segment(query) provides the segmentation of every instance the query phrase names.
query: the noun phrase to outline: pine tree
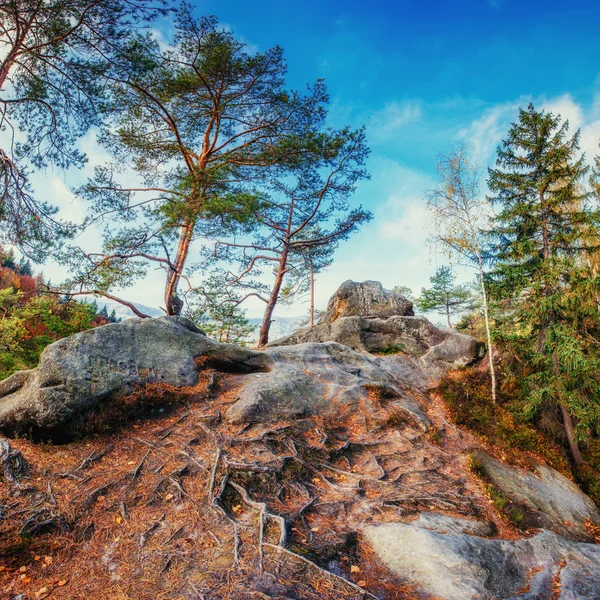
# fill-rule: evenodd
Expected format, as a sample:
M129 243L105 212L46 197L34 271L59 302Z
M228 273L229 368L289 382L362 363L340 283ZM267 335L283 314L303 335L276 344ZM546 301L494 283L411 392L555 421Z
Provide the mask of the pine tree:
M408 299L411 300L415 299L414 298L414 294L411 288L407 286L402 285L398 285L393 287L393 291L402 295Z
M536 110L531 103L526 110L520 109L518 121L511 126L507 137L498 149L496 168L489 170L489 188L493 194L492 201L498 209L491 233L493 268L490 278L492 294L510 304L511 319L502 326L503 338L513 352L523 356L528 367L524 377L527 397L523 407L531 417L545 404L552 403L560 407L566 434L574 462L581 465L582 458L577 442L600 424L600 385L597 375L600 365L597 325L599 315L597 297L600 281L598 277L590 277L585 258L598 247L598 209L590 204L590 196L582 186L589 169L579 154L579 131L569 138L567 121L561 122L560 116Z
M19 275L23 275L31 277L33 276L31 261L28 259L20 262L18 266L18 271Z
M432 286L430 289L422 288L421 295L416 301L417 307L424 312L434 311L441 315L445 315L447 319L448 327L452 328L451 316L471 308L474 301L472 291L468 285L455 285L456 277L449 266L442 266L436 270L436 273L429 279Z
M259 200L254 183L274 167L309 160L314 147L320 144L328 99L323 81L318 81L303 92L291 91L286 84L287 66L279 46L255 53L213 17L195 18L192 6L183 3L174 24L174 45L165 49L153 36L136 36L133 42L120 46L110 74L113 101L107 104L106 121L99 139L114 157L114 161L96 170L96 176L79 192L91 200L93 219L108 218L106 241L101 253L88 253L82 248L69 249L63 257L75 275L67 284L79 294L96 293L126 303L108 294L110 289L127 287L146 273L151 264L165 271L164 303L167 314L179 314L184 303L178 286L190 276L188 263L194 240L205 237L208 222L219 232L231 221L243 223L256 212ZM144 183L130 187L130 178L122 178L122 169L126 165L137 171ZM133 307L137 316L146 316Z
M44 259L60 238L73 232L72 225L56 220L57 209L33 195L29 182L31 170L53 165L61 168L84 164L85 158L74 143L92 126L98 124L98 108L104 92L106 59L117 41L129 36L133 29L146 25L159 14L166 14L166 3L158 0L1 0L0 8L0 133L4 133L0 148L0 242L14 244L24 253L38 260Z
M256 328L247 318L244 310L240 308L241 299L230 286L224 285L224 274L220 272L214 272L202 284L187 296L188 304L187 316L206 332L210 336L221 342L245 345Z

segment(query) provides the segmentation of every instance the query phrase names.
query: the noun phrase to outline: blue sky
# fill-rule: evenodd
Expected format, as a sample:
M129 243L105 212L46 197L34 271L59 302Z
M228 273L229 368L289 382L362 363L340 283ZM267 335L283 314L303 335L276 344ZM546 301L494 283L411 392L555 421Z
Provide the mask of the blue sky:
M495 149L518 110L531 100L569 118L573 128L582 127L582 145L588 156L596 155L600 136L600 42L598 31L600 12L597 2L542 2L507 0L388 1L378 0L313 0L276 2L269 0L208 0L193 2L199 14L214 14L254 49L263 50L276 44L283 46L289 67L289 84L297 89L318 78L325 78L331 97L330 124L365 126L372 151L368 166L373 178L359 187L354 201L372 210L376 219L340 248L334 265L317 281L317 299L321 306L344 279L380 279L388 288L401 283L419 291L441 260L425 246L427 231L423 195L436 181L435 156L461 139L472 143L482 164L491 164ZM65 211L77 218L84 209L68 192L69 179L53 175L43 184ZM136 302L160 304L162 281L158 273L124 294ZM83 143L94 163L102 157L90 135ZM295 306L279 313L293 315L304 313L305 306ZM260 316L262 305L248 305L251 315ZM45 270L57 279L60 271L51 265Z

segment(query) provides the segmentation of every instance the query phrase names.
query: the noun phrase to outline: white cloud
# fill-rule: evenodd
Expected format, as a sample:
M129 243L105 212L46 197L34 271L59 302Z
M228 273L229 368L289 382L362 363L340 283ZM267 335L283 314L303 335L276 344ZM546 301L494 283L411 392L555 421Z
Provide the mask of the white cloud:
M526 106L528 99L520 97L518 100L497 105L484 110L482 115L476 119L467 127L459 131L457 137L473 145L475 156L482 164L487 164L493 156L497 147L504 137L511 122L515 120L520 106Z
M405 101L400 103L395 101L387 104L381 109L372 113L367 120L367 132L370 138L374 140L381 140L388 139L394 135L398 130L416 122L422 118L423 112L421 104L415 101Z
M581 105L575 102L570 94L565 94L556 98L550 99L543 102L542 106L546 111L551 112L556 115L561 115L563 121L568 119L570 132L573 133L584 124L584 114Z

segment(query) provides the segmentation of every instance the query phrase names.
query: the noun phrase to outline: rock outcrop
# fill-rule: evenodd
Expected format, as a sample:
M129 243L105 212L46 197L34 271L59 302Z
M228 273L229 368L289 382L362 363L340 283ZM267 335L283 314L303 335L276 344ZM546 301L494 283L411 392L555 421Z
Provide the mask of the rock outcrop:
M430 423L422 408L404 391L408 388L416 391L424 388L428 382L428 377L418 362L413 360L389 361L358 353L339 343L327 342L318 344L311 343L268 349L266 353L272 361L272 369L268 372L244 375L237 402L226 412L226 418L233 423L271 422L286 419L336 412L346 406L358 405L360 401L370 402L369 393L375 392L376 397L385 397L399 411L404 412L425 430Z
M600 525L600 513L592 500L580 490L578 486L554 469L544 465L537 465L534 472L516 468L501 462L482 452L478 452L474 457L478 468L483 471L487 479L512 502L522 508L523 526L550 529L564 536L579 541L593 541L585 524Z
M363 530L366 539L378 556L396 576L416 584L427 593L443 600L496 600L500 599L545 600L598 600L600 588L600 546L573 542L548 531L543 531L529 539L512 540L488 538L490 532L476 522L439 515L431 515L422 513L416 521L405 523L391 523L368 526Z
M64 428L73 432L77 427L77 419L114 393L131 391L134 386L150 383L165 383L177 387L191 386L199 381L195 359L202 357L226 370L249 372L269 368L269 359L264 354L213 341L186 319L178 317L162 317L155 319L131 319L82 332L51 344L43 351L38 368L17 373L0 383L0 430L13 432L48 431Z
M342 317L358 316L379 317L385 318L396 315L409 316L414 315L412 302L400 294L390 290L384 289L381 283L376 281L367 281L360 283L348 280L343 283L329 300L326 312L319 318L319 323L330 323Z
M399 294L385 290L376 282L357 283L346 281L330 299L327 311L317 325L300 329L288 336L270 343L268 347L275 347L307 343L334 341L360 352L391 354L395 352L418 358L434 381L450 369L464 366L481 357L485 350L484 345L473 338L453 331L436 327L425 318L412 316L412 303Z
M600 547L592 542L600 516L594 505L574 484L546 466L533 473L510 467L485 454L475 454L481 471L502 493L526 507L527 525L542 529L522 532L494 509L487 486L468 469L469 458L482 444L450 422L442 401L427 392L446 369L475 360L482 348L474 339L437 328L421 317L398 314L390 316L340 316L294 338L319 332L322 340L274 345L261 353L212 341L186 319L170 317L148 320L134 319L78 334L47 347L37 369L18 373L0 383L0 427L5 431L77 431L78 423L106 399L113 398L108 410L119 409L120 396L148 384L165 383L152 388L167 394L148 397L169 407L127 422L109 423L110 433L43 447L24 436L0 444L0 460L7 485L0 485L0 539L9 540L0 551L0 590L17 598L30 596L30 581L64 599L74 595L116 598L126 593L140 599L175 597L241 600L251 597L308 598L486 600L597 600L600 596ZM371 283L348 295L350 306L373 307L364 294ZM52 570L33 557L52 554ZM25 533L32 544L21 544Z

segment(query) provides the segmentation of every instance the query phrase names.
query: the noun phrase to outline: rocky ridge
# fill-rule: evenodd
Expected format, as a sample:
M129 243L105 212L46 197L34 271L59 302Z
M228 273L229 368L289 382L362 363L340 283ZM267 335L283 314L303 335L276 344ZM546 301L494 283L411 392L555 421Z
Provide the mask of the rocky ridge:
M185 319L165 317L148 321L133 319L62 340L45 351L38 368L0 382L0 425L8 433L35 427L48 435L69 433L68 444L45 446L20 437L0 445L5 477L0 495L3 518L0 522L0 587L9 599L57 598L179 599L298 598L463 599L537 598L541 600L598 599L600 555L591 535L600 521L596 506L571 482L542 464L533 472L518 470L490 457L475 439L452 424L432 389L447 368L476 361L482 347L472 339L436 327L406 313L366 317L345 312L372 310L374 304L405 313L410 308L395 296L387 303L372 283L347 285L331 302L331 320L312 329L358 322L359 338L368 339L368 324L384 323L393 352L380 355L333 340L274 345L262 353L212 341ZM535 519L518 530L493 509L484 483L468 469L474 455L493 484L516 497ZM118 415L134 398L141 412L128 422ZM92 437L77 438L79 426L90 419L98 424ZM52 557L43 566L34 555Z

